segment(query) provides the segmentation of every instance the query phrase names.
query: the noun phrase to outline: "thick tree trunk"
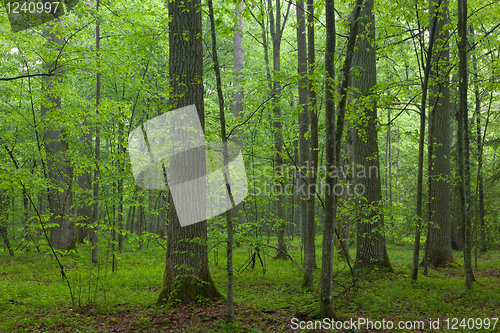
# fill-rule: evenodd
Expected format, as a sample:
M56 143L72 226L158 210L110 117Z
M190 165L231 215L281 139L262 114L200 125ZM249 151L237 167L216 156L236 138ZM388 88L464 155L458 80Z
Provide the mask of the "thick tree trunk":
M433 267L445 266L455 262L452 253L451 241L450 182L450 121L451 113L449 79L449 50L448 43L449 33L446 27L448 23L448 1L444 0L439 8L437 0L433 0L430 9L431 17L430 21L431 29L434 21L433 16L437 16L435 31L436 36L430 72L429 113L429 163L428 167L429 185L428 221L429 225L427 261Z
M354 161L357 166L354 177L356 186L353 191L355 195L361 195L357 203L357 240L356 267L370 267L374 265L393 270L388 257L383 233L384 223L381 182L379 170L379 157L376 125L377 121L377 113L376 96L373 91L377 83L376 72L376 52L373 42L375 38L375 18L372 12L375 0L366 0L360 17L359 30L360 36L357 41L357 47L354 52L353 65L359 72L358 78L352 77L352 86L360 91L354 95L358 100L358 112L363 121L357 124L357 135L354 139ZM364 194L359 192L362 187ZM364 171L361 175L360 170Z
M51 219L51 223L55 223L59 226L51 228L50 239L50 243L54 248L64 250L74 249L76 247L74 233L74 222L70 219L72 200L71 186L72 178L72 170L66 158L66 153L68 150L68 144L64 139L64 130L58 127L58 122L50 119L52 110L56 110L61 108L61 97L54 94L53 89L61 79L60 70L58 70L53 77L42 77L42 93L44 96L41 107L41 117L45 121L47 128L43 136L46 155L47 176L50 181L51 185L48 190L49 206L52 214ZM58 37L51 27L43 31L43 36L49 41L57 45L62 45L63 39ZM50 68L54 68L53 64L46 64Z
M174 204L170 204L168 214L166 264L165 271L157 303L188 303L195 302L198 297L214 300L222 298L213 281L209 271L207 245L207 222L203 221L181 228ZM193 0L189 2L176 0L168 3L169 14L172 19L169 25L169 47L170 53L169 64L170 86L172 90L171 107L181 107L195 104L202 127L204 127L203 72L203 58L201 4L199 0ZM173 202L170 194L168 202Z

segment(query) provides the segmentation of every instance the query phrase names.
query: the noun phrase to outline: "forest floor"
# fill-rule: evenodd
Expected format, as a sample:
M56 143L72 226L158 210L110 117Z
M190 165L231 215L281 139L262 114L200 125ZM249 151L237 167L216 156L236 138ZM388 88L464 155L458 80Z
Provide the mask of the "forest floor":
M301 261L298 239L291 243L290 254L295 262L271 259L275 252L264 243L260 246L261 263L257 255L252 269L254 249L250 247L235 248L235 321L230 325L225 324L226 304L222 302L184 306L176 308L163 308L155 305L164 269L165 251L157 245L139 250L129 243L123 253L116 253L117 271L111 272L111 256L105 248L100 249L102 258L99 265L89 265L88 247L82 246L78 250L59 256L67 275L74 299L72 303L67 283L62 279L56 263L49 253L43 254L35 251L17 254L14 258L8 257L8 252L0 250L0 332L243 332L320 332L320 329L306 329L322 320L316 317L320 269L314 270L315 286L311 291L300 288L302 273L296 264ZM369 329L366 325L348 326L351 330L329 330L351 332L394 332L401 320L403 325L413 325L412 329L398 330L417 332L500 332L500 322L494 322L500 315L500 250L491 250L478 256L478 268L473 268L476 279L473 291L465 291L462 252L453 253L458 264L448 268L430 269L427 276L420 274L417 283L409 283L412 258L412 246L409 242L401 244L388 244L388 252L396 273L376 272L362 272L354 279L344 260L336 257L334 269L335 277L334 304L339 320L357 323L364 318L372 321L373 326L386 324L386 329ZM221 293L226 294L225 248L220 247L210 253L211 274ZM321 237L316 239L317 263L321 264ZM445 329L448 317L450 330ZM395 326L388 330L389 321ZM354 258L355 252L351 250L350 255ZM439 318L439 330L435 324Z

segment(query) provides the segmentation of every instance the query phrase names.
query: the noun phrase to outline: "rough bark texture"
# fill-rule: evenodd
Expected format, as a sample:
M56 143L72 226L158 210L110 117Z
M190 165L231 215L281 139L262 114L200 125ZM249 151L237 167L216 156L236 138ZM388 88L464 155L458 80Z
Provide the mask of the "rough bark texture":
M435 31L436 37L430 72L429 87L429 158L428 173L430 182L429 187L428 221L429 225L427 261L432 267L446 266L455 261L452 254L451 240L450 183L450 115L449 60L449 50L448 43L449 33L445 26L448 22L448 0L442 1L441 6L437 7L438 1L433 0L430 9L431 18L430 23L431 29L434 21L433 16L437 16Z
M305 28L305 22L306 20L303 1L298 1L296 5L296 12L298 25L296 30L297 34L298 64L297 62L299 78L298 82L299 112L299 154L300 160L299 167L300 167L297 179L299 202L300 218L302 229L302 238L304 249L304 262L305 270L302 283L302 286L308 288L313 286L313 269L314 253L311 249L311 243L314 247L314 240L308 239L310 235L308 231L309 226L307 222L308 216L308 190L307 192L308 185L310 148L309 141L306 136L309 129L309 101L307 73L307 52Z
M335 72L334 64L335 44L335 7L334 0L326 0L326 33L325 68L327 73L325 91L325 101L326 143L325 147L326 153L326 166L335 166L335 107L334 92L335 88L334 84ZM324 318L334 318L334 314L332 294L333 264L333 240L335 215L336 211L335 202L335 197L332 190L325 192L325 219L323 229L322 262L320 294L319 297L319 315ZM326 184L327 188L333 189L336 181L334 177L326 177Z
M72 181L72 170L66 158L66 153L68 150L68 144L64 139L64 129L58 127L59 122L57 113L61 108L61 97L53 94L53 88L61 79L61 68L52 77L46 76L42 78L42 91L43 97L41 107L41 116L45 123L46 129L43 136L43 140L46 154L46 160L47 176L50 182L50 187L48 191L49 207L52 214L50 222L59 225L50 229L50 243L54 248L64 250L74 249L76 247L74 233L74 223L70 218L72 199L71 183ZM43 35L51 44L60 45L63 43L63 39L58 37L52 30L52 28L48 28L43 31ZM47 68L54 68L54 63L46 64Z
M189 303L194 302L200 297L213 300L222 298L215 285L209 272L207 246L207 221L200 222L181 228L174 204L169 206L168 215L166 265L161 289L158 298L158 303ZM201 124L204 127L203 74L203 59L201 7L200 0L194 0L187 2L177 0L168 3L169 13L172 19L169 25L169 48L170 52L169 65L170 85L172 92L170 102L173 108L195 104ZM174 202L169 198L168 202Z
M365 190L364 195L358 200L356 267L370 267L374 265L393 270L388 257L383 233L384 223L384 217L382 209L382 196L381 181L379 171L379 157L376 125L377 119L377 111L376 98L372 91L377 83L376 72L376 53L374 45L375 33L375 19L372 11L375 0L367 0L364 5L360 18L359 27L359 36L353 59L353 66L359 73L359 78L352 77L352 87L359 89L359 96L356 92L355 96L358 100L357 105L357 111L362 120L357 125L357 135L354 139L354 154L355 164L361 166L365 173L364 177L360 177L358 172L355 176L356 185L362 185Z

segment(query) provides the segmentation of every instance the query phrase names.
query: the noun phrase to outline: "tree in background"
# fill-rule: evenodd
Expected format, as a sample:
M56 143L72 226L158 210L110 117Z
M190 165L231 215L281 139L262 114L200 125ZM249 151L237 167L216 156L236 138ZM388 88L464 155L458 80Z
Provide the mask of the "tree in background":
M61 128L61 99L60 92L57 91L57 85L61 83L62 77L62 68L57 60L52 62L45 64L49 71L56 68L53 76L47 76L42 78L42 88L43 98L40 110L41 116L45 123L46 129L43 136L43 141L46 154L46 177L50 180L50 185L48 189L48 198L51 215L50 222L58 225L50 229L50 243L55 249L67 250L76 248L74 230L74 222L70 219L72 200L72 170L69 161L67 160L68 144L64 137L65 128ZM53 26L52 24L43 31L43 35L47 40L50 48L54 48L59 51L64 41L55 30L55 25L62 23L59 20Z

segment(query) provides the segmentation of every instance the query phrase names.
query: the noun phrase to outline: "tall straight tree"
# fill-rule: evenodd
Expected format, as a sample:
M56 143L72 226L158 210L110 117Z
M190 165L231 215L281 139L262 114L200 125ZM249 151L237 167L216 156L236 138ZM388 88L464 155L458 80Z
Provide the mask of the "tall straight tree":
M308 179L308 168L310 153L309 141L306 136L309 129L309 104L307 72L307 53L305 27L306 20L303 1L298 1L296 5L296 12L298 25L296 30L297 34L297 40L298 62L297 64L299 77L298 81L299 113L299 147L300 165L299 172L297 176L298 186L299 189L307 189ZM307 191L298 190L302 240L304 248L304 263L305 268L304 277L302 283L302 287L312 287L313 283L313 276L312 265L315 253L311 252L310 243L307 220L308 216L307 210L308 210Z
M360 75L352 76L352 86L355 90L354 96L357 100L356 112L361 120L357 125L357 134L354 139L354 160L356 165L361 166L362 170L360 175L359 169L354 175L356 184L361 184L365 191L357 201L357 240L356 267L362 267L377 266L393 270L388 257L383 231L384 225L384 217L382 203L382 196L381 181L379 173L379 157L376 125L377 121L377 109L376 94L374 90L377 83L375 37L375 18L373 12L374 0L366 0L362 10L359 25L359 36L353 59L353 66Z
M347 93L350 82L350 73L358 30L358 22L363 4L363 0L356 0L353 10L353 18L346 48L346 54L342 70L342 79L338 109L337 123L335 128L335 113L334 82L335 72L334 67L335 39L335 8L334 1L327 0L326 5L326 24L327 34L325 58L325 67L327 74L325 89L326 147L326 158L327 170L331 171L333 175L327 175L325 190L325 219L323 231L321 283L319 306L320 317L329 318L334 318L332 299L334 233L338 234L335 230L337 205L338 199L335 189L338 184L338 175L332 170L339 170L340 166L341 145L343 134L347 101Z
M308 84L309 94L309 113L310 135L309 173L308 181L310 188L307 192L308 196L307 223L307 241L305 245L309 250L309 255L312 255L312 261L306 262L305 269L306 274L312 275L312 270L317 267L316 263L315 242L316 225L315 202L315 190L317 182L318 162L318 125L316 89L314 78L315 62L315 44L314 23L315 19L314 14L314 0L307 0L307 44L308 52L307 56L308 64L308 71L310 78Z
M286 24L291 2L289 4L282 23L282 9L280 0L276 0L274 8L272 0L268 0L270 26L273 50L273 67L274 71L273 86L272 86L274 97L273 115L274 139L276 149L274 163L275 168L277 201L276 202L277 222L278 250L275 257L277 259L287 259L287 249L285 239L285 211L284 207L285 203L282 174L283 162L282 154L283 150L282 125L281 104L281 83L278 77L281 67L281 43L283 34Z
M187 303L195 301L197 296L213 300L222 298L215 285L209 271L207 244L207 222L203 221L181 228L174 205L170 204L168 211L166 265L161 288L158 298L158 303L174 302ZM195 104L201 124L204 128L203 69L203 56L201 6L200 0L192 0L187 2L180 0L175 0L168 3L168 8L171 19L169 26L169 78L171 90L170 104L174 107L182 107ZM173 203L171 196L167 201Z
M236 5L235 12L237 22L234 24L233 49L233 68L235 76L233 85L235 90L233 94L233 113L234 117L239 118L243 117L243 109L244 105L243 100L244 96L244 92L242 80L242 72L244 65L244 51L242 43L243 41L243 37L244 17L242 12L245 8L245 1L241 0L240 4ZM243 201L234 208L233 220L234 224L243 223L245 216L243 210ZM243 141L239 136L240 131L237 129L233 131L233 142L242 146ZM237 245L239 245L238 241Z
M322 260L321 281L319 304L319 313L322 318L334 318L334 312L332 300L333 258L333 251L335 216L336 212L335 201L335 197L333 190L336 181L334 177L326 177L326 188L329 189L325 194L325 219L323 229ZM334 0L326 0L326 38L325 61L326 76L325 95L326 147L326 166L335 166L335 101L334 96L335 86L334 82L335 74L334 60L336 36L335 35L335 4Z
M61 96L57 95L55 87L62 79L62 68L58 68L53 76L44 76L42 79L42 92L43 96L41 107L41 117L45 122L48 128L44 133L43 138L46 155L46 159L47 177L51 184L48 190L49 207L51 211L51 222L57 224L58 226L51 228L50 241L52 246L57 249L65 250L74 249L76 245L74 231L74 222L70 220L71 207L72 203L72 192L71 188L72 178L72 170L67 158L68 144L64 139L64 129L59 127L61 122L59 121L61 106ZM58 20L52 25L43 31L43 36L47 39L50 48L60 51L60 47L64 41L54 29L62 22ZM56 60L55 62L45 64L49 70L60 67Z
M424 69L424 76L421 83L422 93L419 111L420 111L420 129L419 138L418 161L417 184L416 214L417 220L415 231L415 238L413 256L411 277L413 281L416 281L418 277L418 268L420 245L422 214L423 190L423 168L424 152L426 120L426 109L428 85L430 74L430 69L435 38L437 16L435 14L431 19L435 22L431 24L431 28L429 36L429 45L427 49L426 59L424 64L423 47L423 41L420 39L421 51L420 59L422 68ZM442 0L438 0L438 6L441 5Z
M458 34L459 40L458 44L459 66L459 99L458 122L458 159L460 182L460 190L461 224L464 234L464 260L465 282L467 288L472 288L472 283L475 281L472 269L472 244L471 207L470 160L469 146L468 109L467 101L468 85L467 54L467 0L458 0Z
M455 261L452 254L451 240L450 185L450 122L451 111L449 80L449 50L448 43L449 33L446 27L449 21L448 16L448 0L442 0L440 7L437 0L432 0L430 7L430 31L435 21L435 32L436 36L430 71L429 92L429 155L428 174L429 180L428 227L427 250L426 259L431 266L445 266ZM438 20L432 19L435 14Z
M92 221L95 225L88 229L88 236L91 246L91 259L92 263L98 263L97 233L95 228L97 228L99 217L99 194L100 172L99 166L100 162L100 134L99 121L97 121L95 125L95 160L96 166L94 172L93 195L93 212ZM100 71L100 38L101 40L100 31L100 20L96 20L96 51L97 63L96 86L96 118L99 119L99 106L101 99L101 77L102 75ZM96 0L96 12L99 13L100 0Z

